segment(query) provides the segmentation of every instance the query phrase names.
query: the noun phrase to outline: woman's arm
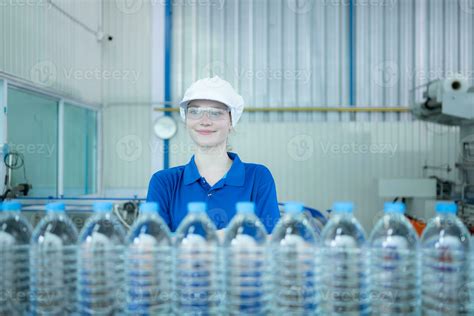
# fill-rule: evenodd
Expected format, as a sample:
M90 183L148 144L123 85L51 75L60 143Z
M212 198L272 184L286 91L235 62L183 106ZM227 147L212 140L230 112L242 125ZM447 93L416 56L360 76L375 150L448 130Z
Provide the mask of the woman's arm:
M256 211L257 215L260 219L264 225L269 235L278 221L280 217L280 213L279 211L275 183L270 171L265 167L263 167L258 177L258 181L256 198L255 202L256 206Z

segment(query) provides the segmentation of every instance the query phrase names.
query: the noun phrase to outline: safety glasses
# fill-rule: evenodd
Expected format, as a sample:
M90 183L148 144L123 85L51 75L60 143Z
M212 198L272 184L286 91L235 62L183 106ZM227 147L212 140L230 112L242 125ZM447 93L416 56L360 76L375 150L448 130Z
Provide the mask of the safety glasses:
M220 121L226 119L227 116L230 111L229 109L223 109L208 107L188 107L186 111L186 116L188 119L195 120L201 119L203 117L204 113L207 113L208 118L213 121Z

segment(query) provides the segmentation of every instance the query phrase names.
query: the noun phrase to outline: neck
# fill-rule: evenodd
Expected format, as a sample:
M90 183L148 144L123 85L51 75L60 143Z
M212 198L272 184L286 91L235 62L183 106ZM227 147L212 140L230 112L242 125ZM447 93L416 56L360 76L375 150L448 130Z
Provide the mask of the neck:
M224 142L222 146L214 147L198 147L195 153L195 162L198 169L201 173L212 170L213 171L219 171L223 170L227 171L232 163L232 160L228 157L226 149L226 145Z

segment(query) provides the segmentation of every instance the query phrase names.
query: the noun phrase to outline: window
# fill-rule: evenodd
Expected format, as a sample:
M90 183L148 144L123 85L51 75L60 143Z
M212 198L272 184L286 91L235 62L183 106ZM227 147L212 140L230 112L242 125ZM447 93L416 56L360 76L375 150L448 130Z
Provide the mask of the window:
M23 183L30 183L32 187L28 194L29 197L56 197L61 193L66 197L71 197L89 194L97 193L97 176L98 150L97 146L98 128L98 118L97 111L65 102L61 118L60 99L51 97L14 86L8 86L7 104L8 108L7 119L7 137L9 157L9 164L12 168L11 188ZM61 170L59 161L61 148L62 148L63 166ZM58 184L58 175L62 177L62 186L60 181ZM62 147L59 143L62 134ZM62 131L58 128L63 125ZM63 124L59 124L62 120Z
M71 104L65 103L64 108L64 196L68 197L94 193L96 192L97 156L97 117L96 112L88 109L75 106Z
M31 196L57 196L57 181L58 149L58 104L57 100L31 93L25 90L13 88L9 88L7 101L8 107L8 112L7 139L9 152L13 154L10 158L12 164L16 165L16 169L12 170L11 186L13 187L21 183L27 183L32 184L32 188L28 195Z

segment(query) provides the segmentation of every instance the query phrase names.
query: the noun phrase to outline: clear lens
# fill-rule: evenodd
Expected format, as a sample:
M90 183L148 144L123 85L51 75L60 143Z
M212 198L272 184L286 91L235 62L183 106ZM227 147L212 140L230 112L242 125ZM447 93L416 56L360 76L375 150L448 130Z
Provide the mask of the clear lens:
M191 107L187 109L187 118L190 119L195 120L200 119L203 117L204 113L207 113L208 118L213 121L223 120L228 112L227 110L214 108L200 107Z

